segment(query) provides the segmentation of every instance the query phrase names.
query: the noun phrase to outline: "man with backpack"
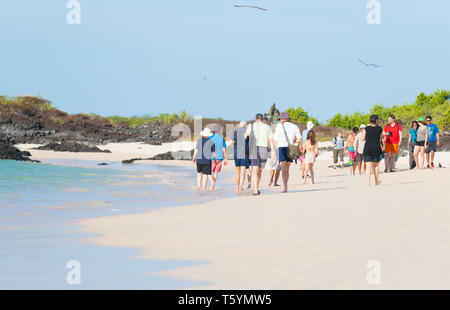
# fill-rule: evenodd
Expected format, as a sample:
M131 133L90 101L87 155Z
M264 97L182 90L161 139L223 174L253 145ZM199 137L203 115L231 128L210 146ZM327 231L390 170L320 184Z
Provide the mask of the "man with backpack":
M265 166L269 155L269 147L270 147L272 158L276 157L272 131L271 127L263 122L264 117L260 112L256 116L254 123L247 127L244 137L245 139L249 138L249 155L252 172L251 180L253 191L252 196L260 195L259 186L261 179L262 170Z
M395 158L400 148L402 140L402 128L400 124L396 120L394 115L390 115L388 118L388 124L384 127L384 131L386 136L385 147L385 172L395 172Z
M299 147L294 143L301 143L302 141L301 134L298 126L288 121L289 120L289 116L287 112L281 112L280 115L280 122L275 129L274 140L276 144L278 152L278 156L281 168L282 173L283 185L284 186L283 193L287 193L287 186L289 178L289 172L290 164L295 160L299 158L300 154Z

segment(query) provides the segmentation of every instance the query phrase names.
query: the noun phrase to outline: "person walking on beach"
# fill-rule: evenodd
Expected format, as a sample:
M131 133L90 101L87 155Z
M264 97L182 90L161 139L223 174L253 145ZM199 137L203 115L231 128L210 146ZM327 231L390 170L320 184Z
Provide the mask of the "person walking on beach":
M432 119L431 115L426 117L426 122L428 129L428 139L429 143L427 149L426 147L427 168L433 168L435 167L434 162L435 153L440 145L440 138L438 126L432 123ZM430 153L431 155L431 164L430 161Z
M307 127L302 133L302 142L301 142L304 146L304 144L307 140L307 136L310 130L311 132L312 128L313 130L314 124L312 121L308 121L307 123ZM304 157L305 151L303 148L303 160L301 161L302 177L304 177L305 173L304 174L306 166L304 162Z
M360 126L360 130L355 139L355 147L357 152L356 157L356 163L358 167L359 175L362 175L362 165L364 168L364 174L366 171L366 164L363 160L363 155L365 143L366 142L362 140L362 135L365 130L366 126L365 124L361 124Z
M281 168L278 158L269 158L266 167L270 172L270 177L268 187L269 187L273 185L276 187L280 186L278 183L279 177L281 173Z
M304 162L306 166L304 173L304 176L302 184L306 184L307 178L307 172L309 171L311 178L311 182L313 185L315 181L314 178L314 171L313 169L315 161L319 154L318 145L317 141L316 140L315 133L312 129L308 133L306 142L304 144L305 151L305 155Z
M212 135L209 139L214 142L215 148L215 155L216 161L212 156L212 179L213 181L211 186L211 190L214 191L218 176L222 169L222 165L227 166L228 160L227 158L226 143L225 139L214 131L212 131Z
M409 154L409 165L410 169L414 169L417 165L417 163L415 160L414 153L414 149L416 144L417 138L417 132L419 127L419 123L417 121L413 121L411 125L411 129L409 131L409 135L408 142L407 146Z
M263 122L263 115L259 113L255 116L255 121L246 129L245 138L249 138L249 155L252 172L251 180L253 192L252 195L259 195L260 193L259 186L261 179L262 170L267 162L270 146L272 159L276 157L271 127Z
M376 116L375 114L370 116L370 125L366 126L365 130L362 135L362 140L365 141L364 151L363 153L364 161L367 165L366 174L366 178L367 186L371 186L370 185L371 174L373 173L375 178L375 185L379 185L381 183L379 180L379 164L381 157L383 140L385 135L382 128L378 124L379 119L377 114Z
M396 120L395 115L390 115L388 118L388 124L384 128L384 132L386 133L385 152L385 172L395 172L395 158L400 148L402 141L402 128L400 124Z
M236 191L240 193L243 192L243 188L249 165L249 156L248 139L245 139L245 135L247 124L245 121L241 121L238 128L234 131L232 140L234 147L234 159L236 171Z
M206 190L208 181L208 177L213 183L212 172L212 160L216 161L217 159L215 151L215 145L213 141L209 139L212 135L210 128L206 128L200 132L201 137L198 140L194 152L192 161L197 167L197 184L196 191L201 189Z
M339 131L337 135L333 138L332 142L333 146L332 153L333 151L333 166L335 170L338 162L338 158L339 158L341 167L345 166L344 165L344 158L343 160L344 154L344 150L345 140L343 136L341 131Z
M347 154L348 152L349 162L350 175L355 175L356 167L355 162L357 153L355 145L356 136L358 132L358 129L359 128L355 127L352 129L352 133L348 136L346 144L344 147L344 156L346 152Z
M277 147L278 153L278 159L280 164L282 177L283 181L283 193L286 193L288 189L289 171L290 165L294 160L288 157L289 149L289 145L300 143L302 142L301 138L301 134L298 126L290 122L289 121L289 116L287 112L281 112L280 115L280 123L276 127L274 136L274 140Z
M429 133L423 117L417 120L419 126L416 132L416 141L414 149L414 158L416 165L415 170L419 169L423 169L425 160L425 150L428 143L428 138L429 140L428 133ZM421 155L421 161L420 163L419 152Z

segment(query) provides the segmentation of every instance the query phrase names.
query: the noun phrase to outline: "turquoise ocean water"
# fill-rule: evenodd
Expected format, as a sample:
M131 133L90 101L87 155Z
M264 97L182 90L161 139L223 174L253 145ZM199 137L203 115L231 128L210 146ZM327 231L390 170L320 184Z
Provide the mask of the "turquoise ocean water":
M97 166L97 162L83 161L54 161L47 164L37 164L3 160L0 164L0 246L0 289L172 289L188 287L199 284L162 277L148 276L153 272L193 264L192 262L144 260L132 259L139 254L137 249L99 247L86 244L82 240L89 236L78 231L74 222L79 219L92 217L143 212L158 208L195 203L228 196L233 192L230 184L218 184L218 191L213 195L209 193L197 193L192 190L195 180L195 168L148 165L138 165L124 166L119 163L111 163L107 166ZM66 280L68 269L66 263L71 260L78 260L81 266L81 285L69 285Z

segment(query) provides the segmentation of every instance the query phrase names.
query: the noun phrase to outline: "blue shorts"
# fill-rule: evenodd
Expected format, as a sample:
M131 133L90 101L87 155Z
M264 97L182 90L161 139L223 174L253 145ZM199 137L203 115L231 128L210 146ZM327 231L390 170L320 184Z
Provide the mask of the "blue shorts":
M278 160L280 163L285 161L290 162L294 162L288 156L288 147L279 147L278 150Z
M248 159L236 159L234 160L235 164L235 167L244 167L248 168L250 165L250 163Z

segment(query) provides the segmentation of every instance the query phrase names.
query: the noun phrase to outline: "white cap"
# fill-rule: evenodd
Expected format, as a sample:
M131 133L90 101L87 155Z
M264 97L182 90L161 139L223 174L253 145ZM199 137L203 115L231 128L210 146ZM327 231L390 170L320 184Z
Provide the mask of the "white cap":
M366 125L365 124L361 124L360 127L360 129L362 129L366 128Z
M310 120L307 124L307 129L310 130L314 127L314 123L311 121Z
M213 135L210 129L209 128L205 128L204 130L200 132L201 137L202 136L209 137Z
M241 121L239 125L239 127L245 127L247 124L247 122L245 121Z

